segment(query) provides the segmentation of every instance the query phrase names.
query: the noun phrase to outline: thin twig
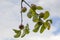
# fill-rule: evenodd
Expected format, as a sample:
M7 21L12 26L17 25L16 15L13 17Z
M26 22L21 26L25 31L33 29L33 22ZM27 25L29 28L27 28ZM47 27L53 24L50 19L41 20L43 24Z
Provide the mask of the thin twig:
M25 3L31 8L33 12L35 12L28 3L24 0Z
M24 1L31 9L31 6L24 0Z
M22 0L21 1L21 25L23 22L22 11Z

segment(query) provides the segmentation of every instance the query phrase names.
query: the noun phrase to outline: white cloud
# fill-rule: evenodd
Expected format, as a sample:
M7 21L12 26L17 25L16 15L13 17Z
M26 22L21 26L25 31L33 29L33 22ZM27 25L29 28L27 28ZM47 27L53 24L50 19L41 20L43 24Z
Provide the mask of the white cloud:
M18 18L20 18L19 13L18 9L19 10L18 6L10 2L5 0L6 1L0 1L0 39L1 40L1 39L4 40L4 39L1 38L8 38L9 36L9 38L14 36L12 36L13 34L12 28L17 28L19 24L20 20L19 22L20 19Z
M49 10L52 18L53 16L56 17L54 16L60 17L60 10L59 12L60 8L60 4L59 6L60 1L59 3L60 0L40 0L37 4L43 6L43 7L45 10Z

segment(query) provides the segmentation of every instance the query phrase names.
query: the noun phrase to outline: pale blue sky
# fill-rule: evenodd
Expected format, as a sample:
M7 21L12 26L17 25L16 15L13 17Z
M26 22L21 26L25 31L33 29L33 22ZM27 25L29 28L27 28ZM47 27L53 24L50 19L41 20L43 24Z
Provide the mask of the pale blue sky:
M33 3L37 5L41 5L44 9L44 11L47 10L49 10L51 15L50 14L50 18L53 20L53 24L51 26L51 30L48 31L47 29L43 34L38 33L40 32L36 33L36 34L31 31L32 32L28 35L27 35L22 39L20 38L16 39L13 37L14 33L12 29L14 29L12 28L18 29L18 27L20 23L20 4L19 4L21 0L20 1L18 0L0 0L0 40L56 40L60 40L60 0L26 0L29 4ZM26 15L26 14L27 13L23 14L24 19L24 23L22 24L26 25L24 24L29 23L30 25L30 29L33 29L34 22L33 24L32 20L28 19ZM25 7L25 4L24 5ZM27 5L26 6L27 8ZM28 8L29 8L29 7L28 6ZM28 21L27 22L27 20L28 20ZM37 38L38 39L36 39L36 38Z

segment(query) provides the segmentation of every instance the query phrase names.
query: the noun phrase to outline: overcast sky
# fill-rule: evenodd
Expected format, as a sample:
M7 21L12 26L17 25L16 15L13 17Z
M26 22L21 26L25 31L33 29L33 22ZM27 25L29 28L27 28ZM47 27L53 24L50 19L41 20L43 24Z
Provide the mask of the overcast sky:
M54 20L53 21L53 25L52 23L51 28L48 32L48 30L45 30L43 34L38 33L40 32L36 33L33 33L31 30L30 34L26 35L24 38L20 38L16 39L12 36L14 36L14 33L12 29L18 29L18 27L20 24L20 1L22 0L18 1L20 0L0 0L0 40L60 40L60 24L59 26L60 22L60 0L25 0L30 4L34 3L34 4L42 6L44 9L44 10L48 10L50 13L50 19ZM34 23L33 24L32 20L28 19L26 15L28 13L24 13L23 16L24 20L23 24L25 25L27 23L31 24L30 25L30 29L31 29L35 28L33 27ZM29 7L25 4L23 5L29 9ZM28 21L27 22L27 20L28 20Z

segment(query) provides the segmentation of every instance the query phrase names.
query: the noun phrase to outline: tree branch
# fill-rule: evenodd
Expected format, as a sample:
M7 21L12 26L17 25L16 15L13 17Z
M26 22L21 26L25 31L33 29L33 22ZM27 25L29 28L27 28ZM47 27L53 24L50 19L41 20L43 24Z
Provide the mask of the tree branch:
M24 4L25 2L31 9L31 6L24 0Z
M23 22L22 11L22 0L21 1L21 25Z

